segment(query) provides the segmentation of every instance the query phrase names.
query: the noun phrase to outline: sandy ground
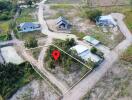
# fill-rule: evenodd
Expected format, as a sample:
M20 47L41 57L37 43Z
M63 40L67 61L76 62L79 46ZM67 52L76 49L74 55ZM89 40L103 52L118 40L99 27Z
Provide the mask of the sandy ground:
M132 68L132 65L131 63L123 62L120 61L120 62L114 64L113 66L103 78L104 79L101 79L91 91L92 92L87 93L87 94L84 98L84 100L131 100L132 98L132 76L131 78L132 74L132 69L131 70L128 68Z
M54 90L49 87L47 83L46 85L46 82L42 80L34 80L28 84L17 91L16 94L12 95L14 96L9 99L10 100L57 100L58 96L54 91Z

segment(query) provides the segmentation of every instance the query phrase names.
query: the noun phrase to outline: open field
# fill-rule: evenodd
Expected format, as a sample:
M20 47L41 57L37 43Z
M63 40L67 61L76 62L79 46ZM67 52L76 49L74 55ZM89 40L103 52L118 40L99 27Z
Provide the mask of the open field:
M123 59L121 56L121 59L113 65L113 66L106 74L96 85L90 92L88 92L82 100L96 100L94 99L103 100L108 100L109 97L109 100L131 100L132 96L132 76L131 78L132 74L132 45L131 48L130 46L124 54L123 53ZM126 58L125 60L124 58L125 56Z
M118 5L125 5L129 4L129 0L88 0L90 4L90 5L95 6L105 6ZM60 3L74 4L79 4L85 2L82 0L48 0L47 3L54 3L52 4L57 3L61 4ZM85 1L86 1L87 0L85 0Z

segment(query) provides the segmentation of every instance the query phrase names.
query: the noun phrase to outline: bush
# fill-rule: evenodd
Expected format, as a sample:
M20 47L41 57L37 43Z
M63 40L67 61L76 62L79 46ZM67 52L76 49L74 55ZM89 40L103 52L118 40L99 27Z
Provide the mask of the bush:
M97 48L93 47L92 46L91 51L92 53L97 55L101 58L104 58L104 53L98 50Z
M11 18L9 15L5 14L1 14L0 16L0 20L7 20Z
M95 54L97 52L97 48L93 47L91 48L91 52Z
M94 9L95 10L87 10L85 11L86 17L90 19L91 21L95 22L97 17L98 17L102 15L102 11Z
M38 46L38 42L35 37L31 36L32 37L28 37L25 42L25 46L29 48L33 48Z

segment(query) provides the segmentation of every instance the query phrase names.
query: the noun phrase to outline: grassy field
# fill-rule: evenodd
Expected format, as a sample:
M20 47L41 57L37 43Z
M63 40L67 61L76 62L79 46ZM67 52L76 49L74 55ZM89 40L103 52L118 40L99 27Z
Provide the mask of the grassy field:
M37 20L33 14L35 12L35 8L25 8L23 9L22 10L21 14L17 19L17 23L19 24L25 22L33 22L37 21Z

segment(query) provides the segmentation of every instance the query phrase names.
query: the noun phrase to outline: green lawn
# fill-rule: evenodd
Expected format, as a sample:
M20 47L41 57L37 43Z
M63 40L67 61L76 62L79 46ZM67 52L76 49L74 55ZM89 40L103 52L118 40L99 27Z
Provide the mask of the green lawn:
M17 23L19 24L25 22L34 22L38 20L34 17L33 13L35 12L35 8L25 8L23 9L22 10L21 14L17 19Z

